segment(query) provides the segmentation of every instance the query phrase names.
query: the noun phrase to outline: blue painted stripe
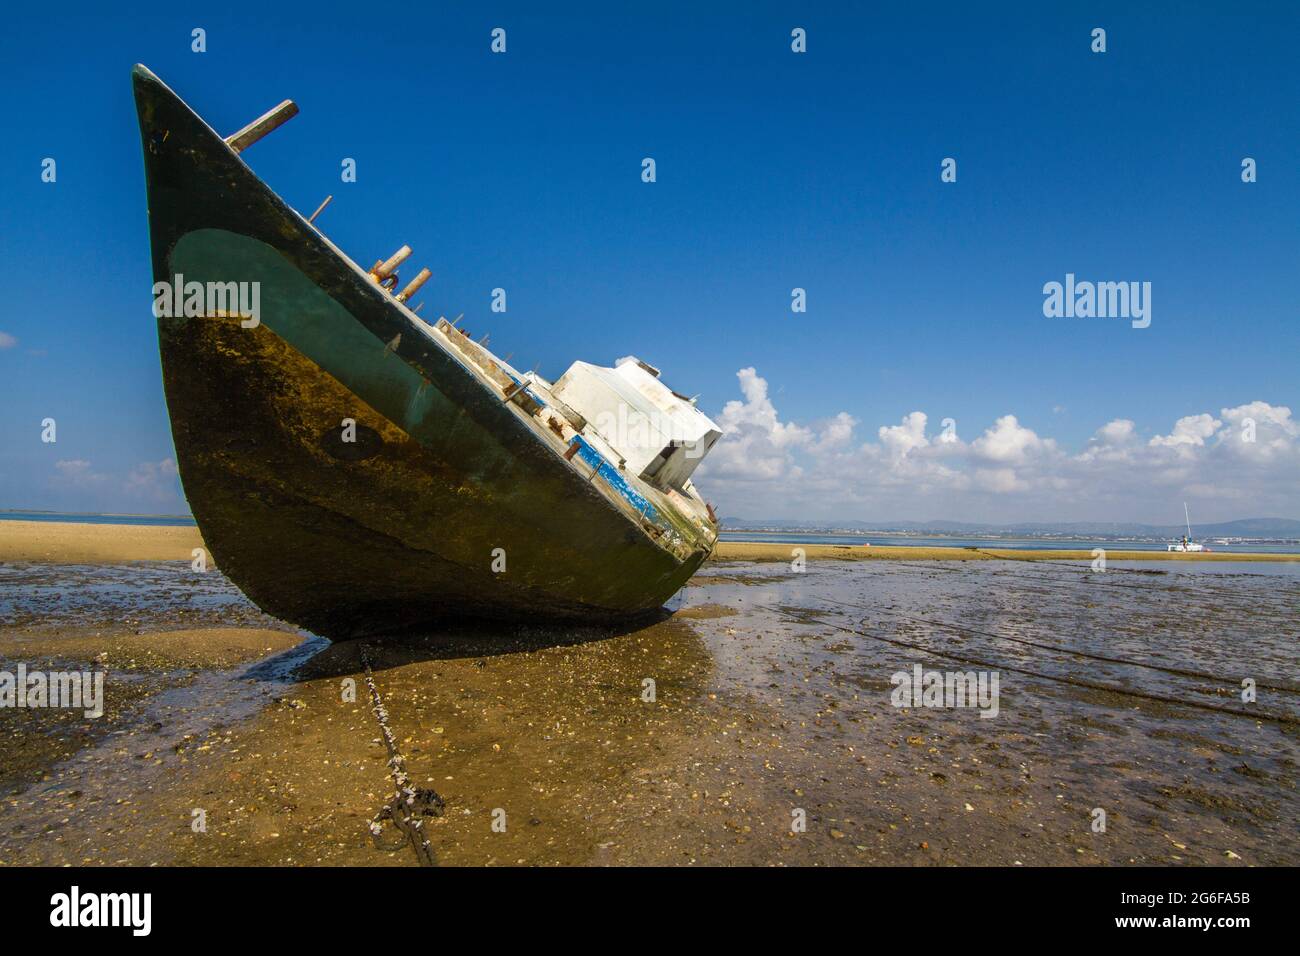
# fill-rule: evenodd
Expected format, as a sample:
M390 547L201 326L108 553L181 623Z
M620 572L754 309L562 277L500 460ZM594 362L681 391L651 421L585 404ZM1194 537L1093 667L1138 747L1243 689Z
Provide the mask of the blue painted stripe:
M655 508L647 499L630 486L622 472L614 466L597 450L581 436L576 436L571 440L579 446L577 456L600 475L609 485L648 519L659 524L659 517Z
M607 484L626 500L647 519L657 524L661 524L658 512L648 500L631 487L623 473L579 434L572 439L579 444L578 456L602 477ZM498 366L509 378L540 406L549 408L548 404L525 386L523 382L503 367Z

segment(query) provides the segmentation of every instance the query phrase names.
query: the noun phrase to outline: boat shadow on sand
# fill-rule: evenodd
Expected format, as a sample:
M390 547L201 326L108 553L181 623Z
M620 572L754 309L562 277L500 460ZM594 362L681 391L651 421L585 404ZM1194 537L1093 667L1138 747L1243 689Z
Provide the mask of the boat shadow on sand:
M670 621L675 613L664 607L648 615L617 624L589 625L572 623L515 625L469 620L449 622L439 630L334 642L306 633L304 643L254 664L241 675L245 679L280 682L295 682L354 675L364 671L361 648L366 647L372 670L379 671L435 660L485 659L501 656L542 651L567 646L575 647L624 637Z

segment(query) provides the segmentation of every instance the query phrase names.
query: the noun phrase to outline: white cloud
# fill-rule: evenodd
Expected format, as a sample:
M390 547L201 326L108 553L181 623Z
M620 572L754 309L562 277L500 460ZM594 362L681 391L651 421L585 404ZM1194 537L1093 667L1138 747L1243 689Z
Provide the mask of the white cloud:
M929 442L924 433L928 418L924 412L915 411L904 417L900 425L892 426L881 426L878 430L878 436L891 458L897 460L903 458L912 450L928 446Z
M1093 440L1099 444L1107 446L1121 446L1129 444L1135 439L1137 431L1135 422L1128 419L1116 419L1101 427L1096 433Z
M1291 417L1291 410L1284 406L1272 406L1260 400L1245 405L1222 409L1219 415L1231 425L1242 427L1247 420L1252 420L1260 427L1276 428L1281 434L1290 437L1300 436L1300 426Z
M127 476L124 482L124 489L128 494L150 501L169 500L177 496L176 481L179 472L173 459L167 458L157 462L143 462L136 465Z
M1055 450L1055 442L1041 439L1032 430L1022 427L1014 415L1006 415L996 420L994 425L972 443L971 450L978 456L996 462L1023 463L1035 454L1050 453Z
M806 443L812 436L811 431L793 424L780 422L775 408L768 396L767 382L756 374L756 370L751 367L738 371L737 377L746 400L728 402L718 420L725 429L742 430L749 428L759 430L776 448Z
M55 461L56 482L77 487L85 487L99 484L108 480L108 476L98 473L93 470L90 462L82 459Z
M840 412L818 430L818 437L816 443L816 451L828 451L844 447L851 440L854 429L859 422L846 412Z
M974 471L977 486L985 490L997 493L1007 493L1017 491L1026 490L1027 484L1018 477L1014 469L1008 468L989 469L981 468Z
M1021 423L1015 414L1003 414L968 444L939 430L927 433L932 418L920 410L907 413L898 424L876 427L874 441L855 438L856 420L844 411L824 422L807 425L782 420L769 395L768 383L751 367L737 373L744 400L728 402L718 420L726 435L697 473L697 484L731 517L920 520L943 518L974 521L1033 520L1103 520L1160 522L1160 516L1180 511L1183 498L1199 502L1204 520L1274 515L1300 517L1300 427L1287 407L1256 401L1220 411L1218 418L1206 412L1178 418L1169 432L1145 439L1134 419L1120 417L1100 426L1080 451L1072 453Z
M143 462L132 467L125 477L96 470L90 461L82 459L70 459L55 461L55 475L51 484L59 488L74 489L83 494L93 492L101 496L98 500L104 500L104 496L111 496L114 501L121 495L126 502L133 504L152 504L164 502L174 506L181 497L177 480L178 470L173 459L167 458L157 462Z
M1175 424L1173 431L1168 436L1156 436L1150 439L1149 445L1172 447L1183 445L1204 445L1205 440L1213 436L1222 423L1207 413L1182 417Z
M0 350L12 348L18 344L17 338L10 334L2 331L0 331Z
M1099 428L1089 440L1078 457L1080 463L1099 462L1119 463L1130 460L1133 451L1139 444L1138 430L1135 422L1129 419L1115 419Z
M737 481L770 481L801 474L793 450L814 445L821 439L829 439L828 449L852 421L850 416L838 417L819 435L811 429L781 422L768 394L767 382L751 366L736 373L744 400L728 402L716 420L730 440L714 450L708 460L716 473Z

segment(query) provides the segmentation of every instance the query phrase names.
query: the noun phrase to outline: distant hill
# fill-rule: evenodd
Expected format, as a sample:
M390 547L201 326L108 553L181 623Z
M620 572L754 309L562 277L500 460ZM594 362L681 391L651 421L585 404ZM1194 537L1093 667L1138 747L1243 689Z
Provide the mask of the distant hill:
M897 521L875 522L853 521L795 521L783 519L758 520L741 518L722 518L722 525L729 530L893 532L966 535L1083 536L1155 538L1175 538L1185 533L1184 525L1153 525L1117 522L1026 522L991 524L939 520L922 522ZM1194 537L1300 538L1300 520L1281 518L1249 518L1211 524L1193 525Z

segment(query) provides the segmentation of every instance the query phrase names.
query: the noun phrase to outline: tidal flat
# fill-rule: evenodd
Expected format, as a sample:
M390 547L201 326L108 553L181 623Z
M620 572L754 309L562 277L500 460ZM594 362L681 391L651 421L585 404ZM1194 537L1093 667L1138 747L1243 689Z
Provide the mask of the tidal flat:
M1236 563L1109 566L982 559L964 562L810 560L800 573L784 562L712 561L655 621L621 629L456 626L415 638L367 645L375 680L414 783L440 793L446 809L427 825L439 865L1278 865L1299 863L1297 765L1300 566ZM367 826L393 793L385 748L368 700L359 643L329 644L261 614L216 569L201 573L177 560L82 564L15 561L0 565L0 669L104 669L107 708L97 720L69 710L0 708L0 864L416 865L410 847L377 848ZM898 679L920 671L997 674L996 717L975 706L897 706Z

